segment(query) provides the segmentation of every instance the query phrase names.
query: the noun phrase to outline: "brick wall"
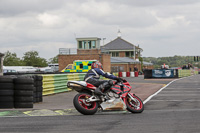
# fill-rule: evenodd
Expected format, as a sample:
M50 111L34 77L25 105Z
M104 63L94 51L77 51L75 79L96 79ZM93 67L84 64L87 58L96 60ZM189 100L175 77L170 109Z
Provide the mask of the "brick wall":
M107 72L111 72L111 66L110 59L110 55L108 54L102 54L102 57L101 62L103 66L104 71Z
M87 49L89 50L83 49L77 49L77 53L78 55L81 54L101 54L101 50L99 49Z
M126 52L123 51L119 52L119 57L125 57L125 53Z

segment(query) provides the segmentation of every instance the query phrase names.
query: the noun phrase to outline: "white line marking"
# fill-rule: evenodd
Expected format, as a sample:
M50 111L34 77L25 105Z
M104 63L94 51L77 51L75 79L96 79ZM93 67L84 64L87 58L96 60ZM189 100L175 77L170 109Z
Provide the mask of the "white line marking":
M195 102L200 101L200 100L152 100L150 101L163 102L163 101L166 102Z
M152 98L155 96L164 89L172 83L178 80L186 78L185 76L184 78L176 79L172 81L165 86L163 87L152 95L150 96L144 101L142 102L145 104Z

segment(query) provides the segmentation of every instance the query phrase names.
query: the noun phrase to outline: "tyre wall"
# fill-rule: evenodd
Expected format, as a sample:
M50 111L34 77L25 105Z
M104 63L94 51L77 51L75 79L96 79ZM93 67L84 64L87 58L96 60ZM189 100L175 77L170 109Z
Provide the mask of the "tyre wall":
M0 76L0 109L7 108L14 108L14 87L13 78L9 77Z
M30 77L19 77L14 79L14 108L33 108L34 95L33 94L35 90L34 83L34 79Z
M22 75L10 76L12 75L6 76L0 76L0 109L3 108L33 108L33 104L35 103L42 102L43 100L43 96L51 95L53 94L70 91L71 89L67 88L67 81L75 80L78 81L83 81L86 73L70 73L66 74L53 74L33 75ZM118 74L117 73L113 73L113 75L117 76ZM106 78L102 77L100 78L106 80Z

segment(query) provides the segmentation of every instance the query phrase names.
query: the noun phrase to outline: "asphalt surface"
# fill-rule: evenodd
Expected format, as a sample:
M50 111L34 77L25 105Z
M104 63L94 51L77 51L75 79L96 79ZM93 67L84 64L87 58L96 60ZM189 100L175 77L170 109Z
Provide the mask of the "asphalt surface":
M199 122L200 124L200 96L199 98L200 90L200 75L193 76L181 79L175 81L171 80L161 79L151 80L151 84L149 84L150 80L145 80L141 83L136 81L140 79L135 79L136 85L134 86L133 90L139 88L141 84L146 85L160 85L164 86L164 84L172 81L171 85L165 86L163 90L146 102L144 112L139 114L134 114L127 112L103 112L90 116L85 116L78 113L72 113L67 115L57 116L39 116L29 117L25 116L21 117L0 117L0 132L49 132L55 133L59 132L76 133L82 132L81 133L89 132L94 133L120 133L124 132L151 133L156 133L154 132L163 133L199 133L200 131Z
M34 105L33 109L1 109L0 112L0 116L44 116L63 115L68 115L79 114L75 109L73 105L73 100L74 96L79 92L73 91L68 91L70 92L56 94L54 95L43 96L43 102L34 104ZM138 96L144 101L146 99L151 95L167 84L174 79L144 79L144 76L140 75L138 76L140 77L129 77L125 78L130 84L132 87L132 88L131 92L135 93Z

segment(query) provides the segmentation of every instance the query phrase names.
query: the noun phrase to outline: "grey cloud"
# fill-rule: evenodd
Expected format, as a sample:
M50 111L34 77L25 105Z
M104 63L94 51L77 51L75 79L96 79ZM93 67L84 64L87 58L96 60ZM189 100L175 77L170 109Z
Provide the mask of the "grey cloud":
M28 12L44 12L44 11L57 9L63 6L63 3L64 5L66 1L64 0L55 0L57 1L51 0L0 0L0 16L12 16Z
M200 3L196 0L169 0L165 1L161 0L145 0L141 1L135 0L100 0L102 1L94 0L17 0L0 0L0 45L1 47L0 52L4 52L2 50L11 50L21 53L31 49L38 50L41 54L47 58L51 58L50 50L53 53L58 53L59 47L76 47L76 42L75 37L95 37L106 38L105 43L106 43L116 38L118 29L120 29L122 33L122 38L134 44L139 44L144 49L143 56L165 56L168 52L170 56L174 53L182 55L191 50L192 48L185 49L181 46L190 46L190 41L192 44L194 53L198 53L197 49L200 49L200 46L196 44L199 42L199 38L200 14L199 7ZM176 49L180 47L181 51L170 50L172 47Z

